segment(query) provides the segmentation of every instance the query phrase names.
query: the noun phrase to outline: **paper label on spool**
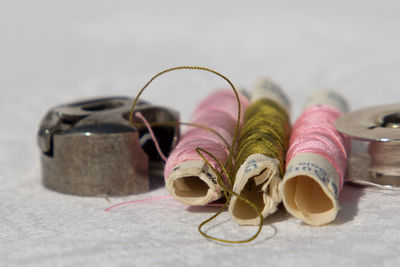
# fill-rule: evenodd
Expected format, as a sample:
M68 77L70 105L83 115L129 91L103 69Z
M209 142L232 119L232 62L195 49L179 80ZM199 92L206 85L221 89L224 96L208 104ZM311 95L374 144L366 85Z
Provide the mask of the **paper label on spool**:
M314 153L303 153L296 155L289 163L283 181L280 186L280 190L282 194L282 198L285 206L290 213L296 217L301 219L307 223L313 225L322 225L334 220L339 209L338 200L337 201L340 184L340 179L335 169L326 158Z
M234 192L253 202L260 210L263 216L264 217L276 211L278 204L282 201L278 190L278 186L281 180L278 169L279 163L278 159L273 159L262 154L254 154L249 156L239 169L236 175L235 183L233 189ZM242 201L233 194L229 207L229 211L233 219L238 223L244 225L257 225L259 222L259 217L251 207L248 204L238 203ZM259 199L255 198L255 194L260 194Z
M288 98L283 91L280 86L265 78L261 78L257 83L255 87L251 92L251 102L254 102L253 103L258 100L263 98L267 98L272 100L279 104L289 115L290 111L290 102Z
M306 101L306 103L304 109L305 109L312 106L319 105L325 105L332 106L336 108L343 113L347 113L349 110L349 106L347 102L343 96L334 91L330 90L318 90L320 91L313 92L313 93Z
M194 160L190 161L186 161L179 164L173 169L166 180L166 188L174 198L183 203L190 205L206 205L220 198L221 196L221 189L217 181L217 176L213 170L203 161L199 160Z
M309 176L323 184L336 196L338 195L338 188L340 188L340 180L336 171L334 167L323 157L317 154L311 153L304 153L296 156L289 162L285 175L285 179L286 178L302 175Z

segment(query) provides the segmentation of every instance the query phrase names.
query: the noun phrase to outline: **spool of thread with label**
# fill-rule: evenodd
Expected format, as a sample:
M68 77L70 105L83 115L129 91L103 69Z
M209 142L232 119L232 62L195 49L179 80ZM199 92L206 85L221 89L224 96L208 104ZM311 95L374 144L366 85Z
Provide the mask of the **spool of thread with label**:
M347 159L350 147L350 140L335 130L334 123L343 112L347 112L348 107L344 98L334 91L322 90L314 93L307 102L304 110L293 126L289 148L286 159L286 172L280 187L283 203L288 212L310 225L323 225L334 220L339 209L338 196L342 187L347 164Z
M251 93L251 104L245 112L245 120L239 136L239 142L234 171L235 177L235 181L233 187L233 191L254 204L261 213L264 218L268 215L276 211L281 199L278 189L279 184L283 175L285 155L288 145L289 134L290 128L288 115L290 106L288 99L279 86L266 79L260 79L255 88ZM260 218L258 212L247 203L233 194L229 206L229 211L233 220L242 225L256 225L260 223Z
M233 91L229 90L220 90L211 94L198 105L193 114L191 123L198 125L203 125L216 131L220 136L206 129L190 126L188 128L182 136L176 147L171 153L166 163L164 174L166 181L166 187L173 197L181 202L190 205L205 205L220 198L222 194L222 190L218 182L218 174L213 171L194 149L199 148L206 150L214 156L221 162L226 164L230 157L230 145L232 142L238 115L238 104L237 99ZM206 154L206 158L215 170L221 173L221 168L217 162ZM241 109L245 110L248 105L248 99L240 93L239 94ZM228 177L223 176L225 186L229 184Z

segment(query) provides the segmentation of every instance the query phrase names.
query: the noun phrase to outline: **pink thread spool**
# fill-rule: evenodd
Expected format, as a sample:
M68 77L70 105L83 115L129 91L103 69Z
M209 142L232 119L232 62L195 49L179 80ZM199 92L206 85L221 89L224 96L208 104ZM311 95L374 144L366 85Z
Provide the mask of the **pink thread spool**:
M173 197L181 202L190 205L205 205L220 198L222 194L221 189L217 182L217 175L202 159L195 150L197 147L202 148L213 154L220 162L225 163L229 156L229 148L222 139L215 134L205 129L190 126L181 137L180 141L170 155L166 163L164 174L166 181L166 187ZM237 109L238 105L234 92L230 90L220 90L210 95L199 104L195 110L192 117L192 123L200 124L212 128L222 136L230 146L232 142L238 111ZM248 105L248 100L239 92L242 114ZM210 156L204 155L218 172L222 170ZM225 184L227 184L226 177L223 177Z
M318 91L311 97L306 106L306 108L296 122L292 130L292 134L286 160L286 172L283 181L280 186L280 190L285 207L289 213L298 218L311 225L320 225L328 223L335 219L339 208L338 195L342 187L347 164L347 158L350 147L350 143L348 139L335 130L334 124L336 120L342 113L347 111L347 104L343 97L332 91Z

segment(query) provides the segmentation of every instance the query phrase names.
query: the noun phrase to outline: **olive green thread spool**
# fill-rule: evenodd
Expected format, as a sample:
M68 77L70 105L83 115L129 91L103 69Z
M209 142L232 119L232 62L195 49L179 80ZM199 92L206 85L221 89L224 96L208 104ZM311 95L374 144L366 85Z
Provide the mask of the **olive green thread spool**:
M252 93L251 100L252 104L248 108L245 113L245 121L240 133L238 150L236 156L236 162L234 171L235 179L233 191L256 205L264 218L270 214L276 211L281 199L278 187L284 172L284 163L288 142L290 129L288 113L290 103L280 87L268 80L262 78ZM233 220L242 225L257 225L260 221L258 214L246 203L240 200L234 195L231 199L229 207L229 211Z

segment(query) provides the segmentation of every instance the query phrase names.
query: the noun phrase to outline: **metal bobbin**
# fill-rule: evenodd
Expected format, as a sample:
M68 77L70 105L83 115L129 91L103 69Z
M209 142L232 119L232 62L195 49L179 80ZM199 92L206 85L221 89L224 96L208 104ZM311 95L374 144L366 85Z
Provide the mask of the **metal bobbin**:
M358 110L344 115L337 120L335 126L337 130L355 140L368 142L368 153L362 153L353 155L350 159L347 177L347 181L358 184L372 186L385 189L400 189L400 164L396 163L400 161L400 104L380 106ZM382 160L384 155L391 163L390 169Z
M162 172L162 162L145 127L138 129L130 125L128 119L133 99L126 97L108 97L76 102L55 107L49 110L42 120L38 134L38 142L41 152L42 172L43 184L48 188L65 193L84 196L125 195L145 192L150 189L150 181L149 176L158 175ZM143 101L139 101L135 110L140 112L150 122L175 122L179 121L178 113L170 109L151 105ZM167 154L172 150L178 138L179 128L176 124L152 127L163 153Z

